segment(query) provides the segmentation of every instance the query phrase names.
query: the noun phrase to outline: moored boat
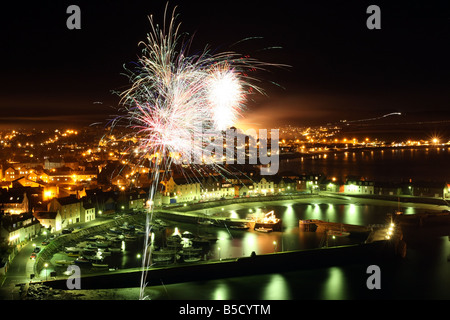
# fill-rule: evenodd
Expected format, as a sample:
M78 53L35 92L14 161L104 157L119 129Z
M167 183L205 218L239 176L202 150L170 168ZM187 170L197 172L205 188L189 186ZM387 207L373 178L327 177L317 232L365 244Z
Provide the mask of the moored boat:
M91 261L88 259L84 257L78 257L74 262L76 263L74 264L87 265L91 264Z
M70 260L55 260L55 264L65 266L72 265L74 262Z
M271 232L274 230L271 228L260 227L253 229L258 232L267 233Z

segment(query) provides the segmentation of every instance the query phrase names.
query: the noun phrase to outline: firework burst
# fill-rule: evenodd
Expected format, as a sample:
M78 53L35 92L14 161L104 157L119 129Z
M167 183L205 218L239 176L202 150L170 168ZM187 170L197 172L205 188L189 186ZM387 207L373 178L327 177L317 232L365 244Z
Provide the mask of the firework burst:
M120 121L125 121L128 128L132 129L127 138L137 143L137 147L133 146L134 154L143 159L151 159L152 185L150 189L149 203L152 203L160 181L160 171L164 175L174 160L180 158L189 159L193 156L201 156L203 145L193 143L195 137L201 137L206 129L220 131L232 126L244 110L248 94L263 91L254 84L257 80L248 76L248 70L262 69L266 64L233 52L225 52L211 55L207 47L199 54L190 55L187 49L192 39L187 39L179 33L180 25L176 23L175 8L168 23L166 23L167 5L162 29L154 23L152 15L149 17L151 31L147 36L147 42L141 42L143 49L134 69L128 71L131 87L121 93L121 104L125 115L114 119L112 127ZM143 269L141 281L140 299L146 298L144 294L147 272L151 257L150 228L153 215L153 205L147 215L143 260L142 265Z

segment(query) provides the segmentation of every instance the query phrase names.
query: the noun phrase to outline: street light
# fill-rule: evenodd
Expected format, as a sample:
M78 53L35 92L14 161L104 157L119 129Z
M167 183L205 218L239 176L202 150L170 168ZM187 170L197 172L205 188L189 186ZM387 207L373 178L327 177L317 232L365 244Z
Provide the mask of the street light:
M219 246L218 248L219 260L221 260L221 249Z
M277 242L275 241L273 241L274 249L274 254L277 250Z
M45 263L44 266L45 270L46 280L47 282L48 269L47 271L48 265L48 263Z

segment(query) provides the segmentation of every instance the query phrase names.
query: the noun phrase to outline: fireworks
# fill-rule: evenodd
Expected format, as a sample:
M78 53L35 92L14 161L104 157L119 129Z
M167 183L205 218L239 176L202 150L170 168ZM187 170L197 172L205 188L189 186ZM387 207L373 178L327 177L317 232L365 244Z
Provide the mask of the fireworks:
M121 103L126 114L114 121L125 120L128 127L132 129L131 138L139 145L133 147L134 153L143 158L152 158L159 154L158 160L153 161L153 183L150 190L149 203L153 203L153 199L158 186L161 172L165 173L173 161L182 158L201 157L204 145L200 143L194 143L195 139L202 136L205 131L221 131L233 125L244 109L248 94L262 91L253 84L256 80L248 76L249 71L261 68L264 64L248 57L244 57L234 52L211 54L207 47L199 54L190 55L187 50L189 43L179 34L180 24L175 23L175 9L167 26L165 19L162 29L149 17L151 29L146 42L139 43L143 46L142 54L133 70L128 70L131 87L121 94ZM143 269L140 298L145 298L143 293L146 285L146 270L150 264L151 254L151 247L149 243L150 225L153 213L153 207L147 215L147 228L142 265Z

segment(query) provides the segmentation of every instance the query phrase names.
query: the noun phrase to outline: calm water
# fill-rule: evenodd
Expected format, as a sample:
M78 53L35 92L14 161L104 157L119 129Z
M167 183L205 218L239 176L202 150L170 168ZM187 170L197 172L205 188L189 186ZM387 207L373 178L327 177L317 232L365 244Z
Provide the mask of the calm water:
M313 156L309 155L299 159L283 160L280 165L280 171L289 170L300 173L323 173L330 177L342 178L343 182L348 175L352 175L364 177L378 181L406 181L410 179L416 180L435 181L450 180L450 147L435 147L415 149L402 149L398 148L388 149L377 149L369 151L353 151L336 153L332 152L319 154Z

